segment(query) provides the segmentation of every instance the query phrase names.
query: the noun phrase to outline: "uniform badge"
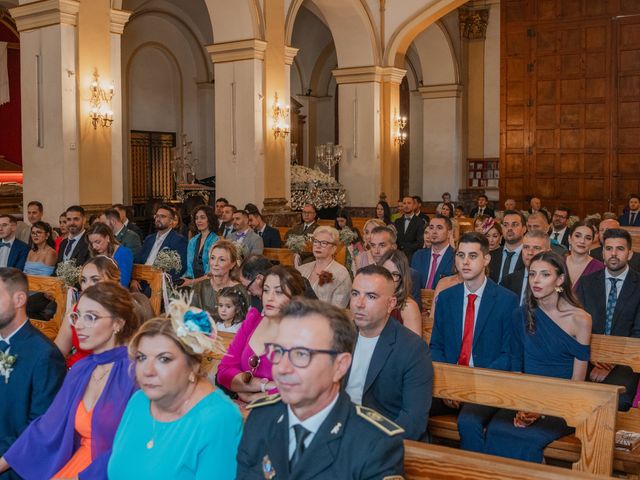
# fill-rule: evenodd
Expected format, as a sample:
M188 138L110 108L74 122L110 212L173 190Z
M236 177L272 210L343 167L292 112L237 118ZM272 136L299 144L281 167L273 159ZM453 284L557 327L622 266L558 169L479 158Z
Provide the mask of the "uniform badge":
M342 426L341 422L339 422L331 429L330 433L336 435L340 430Z
M270 460L268 455L263 456L262 466L262 470L264 475L264 479L267 480L271 480L275 478L276 472Z
M389 436L393 436L404 432L404 429L374 410L360 405L355 406L357 415L375 426Z
M255 400L247 404L245 408L249 410L255 408L274 404L280 402L280 395L276 393L276 394L269 395Z

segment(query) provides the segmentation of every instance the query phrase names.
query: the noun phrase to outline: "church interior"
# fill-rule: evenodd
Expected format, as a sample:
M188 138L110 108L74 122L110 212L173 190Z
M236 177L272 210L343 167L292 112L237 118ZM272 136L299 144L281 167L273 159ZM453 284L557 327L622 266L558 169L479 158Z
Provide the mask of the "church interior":
M116 205L126 205L128 219L142 227L141 244L159 230L155 211L172 204L186 227L200 205L216 206L219 198L252 215L253 209L280 233L283 248L264 248L264 255L274 262L304 270L305 254L312 260L322 240L308 236L304 253L286 240L311 204L321 226L338 227L336 216L346 216L361 236L382 202L390 208L393 243L401 250L414 218L425 216L416 247L403 262L414 271L418 252L431 249L431 219L442 218L442 206L461 208L446 217L454 256L461 238L475 231L486 235L497 223L502 244L509 244L508 216L516 216L523 237L536 213L544 212L546 243L568 258L591 260L599 246L601 271L609 272L603 223L614 220L629 238L629 268L640 263L640 129L640 0L0 0L0 212L27 223L27 205L34 200L44 205L44 220L55 226L74 204L98 219ZM525 412L563 419L570 430L544 447L544 465L465 451L462 427L451 414L428 418L428 442L404 438L404 475L383 478L432 479L443 478L640 478L640 391L629 411L619 411L618 394L624 387L513 373L506 368L471 368L433 359L433 396L457 406L467 403ZM640 380L640 320L640 283L626 306L638 304L632 333L616 335L611 292L608 283L602 295L602 331L594 329L590 342L590 369L622 366ZM31 321L53 341L59 335L70 286L55 276L38 279L28 275L30 291L43 292L59 306L52 318ZM419 333L429 345L437 325L434 273L444 256L425 265L418 291ZM176 279L134 259L130 279L147 283L154 313L168 308L165 283ZM355 288L357 251L347 241L332 258L348 267ZM487 283L521 271L508 253L495 259L500 278L486 274ZM533 274L525 260L517 292L524 306ZM560 241L582 227L592 233L583 256L577 240ZM262 461L257 478L279 478ZM571 295L586 304L575 279ZM403 210L407 198L419 203L415 211ZM373 248L363 239L362 256ZM574 275L569 259L563 275ZM227 347L234 337L221 335Z

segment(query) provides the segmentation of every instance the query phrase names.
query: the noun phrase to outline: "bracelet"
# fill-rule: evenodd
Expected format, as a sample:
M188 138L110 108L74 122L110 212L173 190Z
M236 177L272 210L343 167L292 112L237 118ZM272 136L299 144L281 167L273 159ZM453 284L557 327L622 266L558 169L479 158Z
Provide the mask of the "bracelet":
M266 387L267 383L268 385L269 380L265 378L264 378L261 380L260 387L262 393L266 393L267 392Z

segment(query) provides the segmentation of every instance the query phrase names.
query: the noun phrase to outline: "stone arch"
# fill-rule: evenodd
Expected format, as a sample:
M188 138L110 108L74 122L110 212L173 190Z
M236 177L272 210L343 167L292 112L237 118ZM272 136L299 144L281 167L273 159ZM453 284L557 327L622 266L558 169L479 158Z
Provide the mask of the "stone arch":
M385 51L383 60L385 66L394 66L402 69L404 63L404 57L407 50L416 37L430 25L451 11L466 3L466 0L441 0L425 8L418 14L409 18L397 28L391 36Z
M459 65L450 36L442 22L438 21L428 27L417 36L411 44L418 58L422 75L420 79L424 85L435 85L456 84L460 83Z
M313 5L318 9L331 32L335 44L338 60L338 66L342 68L359 66L378 65L381 57L376 38L376 32L370 12L363 0L312 0ZM293 0L287 13L285 28L285 43L291 44L295 22L297 14L305 0Z
M214 34L215 43L222 43L241 40L252 39L257 39L264 40L264 20L261 7L258 0L204 0L208 10L211 23ZM233 22L228 20L233 18Z

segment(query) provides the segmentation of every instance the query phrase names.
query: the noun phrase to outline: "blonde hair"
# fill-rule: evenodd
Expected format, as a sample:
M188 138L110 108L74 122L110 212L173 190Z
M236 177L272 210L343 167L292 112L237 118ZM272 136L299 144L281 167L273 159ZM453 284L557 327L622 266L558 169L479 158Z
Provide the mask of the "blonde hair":
M367 227L369 224L373 224L377 227L386 227L386 225L382 220L375 218L376 219L371 219L367 220L365 224L364 223L363 231L367 229Z
M326 226L320 226L315 229L312 236L316 239L318 234L324 233L328 234L331 238L332 244L333 242L336 246L339 242L339 232L334 227Z

